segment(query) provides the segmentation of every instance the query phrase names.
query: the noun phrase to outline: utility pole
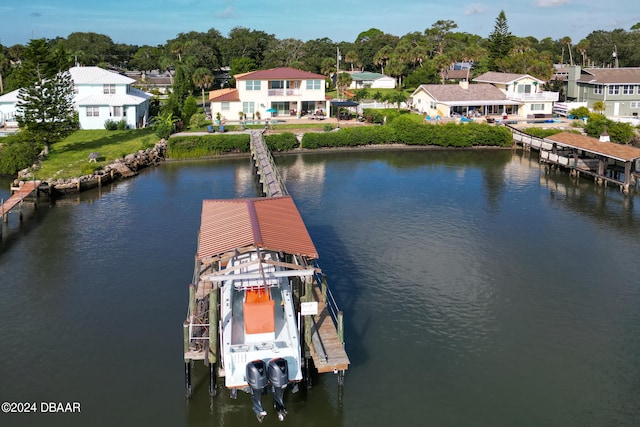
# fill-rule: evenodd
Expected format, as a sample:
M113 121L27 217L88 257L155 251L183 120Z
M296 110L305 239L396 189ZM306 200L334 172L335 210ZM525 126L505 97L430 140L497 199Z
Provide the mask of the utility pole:
M614 43L614 51L612 55L614 59L615 63L615 68L619 68L619 65L617 51L617 47Z
M341 55L340 54L339 47L337 47L337 54L336 73L336 82L337 98L340 99L340 91L338 87L338 80L340 64Z

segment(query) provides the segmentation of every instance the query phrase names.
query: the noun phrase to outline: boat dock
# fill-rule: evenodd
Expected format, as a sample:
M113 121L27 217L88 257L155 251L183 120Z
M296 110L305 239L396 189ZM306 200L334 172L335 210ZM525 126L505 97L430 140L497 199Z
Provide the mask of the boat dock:
M251 131L251 157L262 192L266 197L224 200L204 200L193 279L189 289L189 305L184 325L184 354L186 395L191 397L191 368L193 361L202 360L209 369L209 395L216 395L216 376L224 377L226 386L234 398L239 390L248 391L239 373L256 362L251 354L272 350L282 358L293 342L300 359L298 363L294 356L287 356L292 385L302 381L311 387L311 372L336 374L341 388L350 362L345 349L343 316L317 263L318 254L293 199L288 193L261 132ZM234 305L234 292L229 293L230 286L245 293L271 287L274 300L256 303L249 302L247 294L243 304ZM258 319L266 332L256 342L250 330ZM281 316L290 304L292 308L285 322L293 327L286 336ZM253 386L247 373L246 380L254 397L261 386ZM260 304L260 317L253 317L259 307L245 304ZM287 279L281 283L282 297L277 289L277 281Z
M578 178L583 174L592 177L598 185L618 185L621 191L628 194L633 184L637 192L640 182L640 149L632 146L615 143L569 132L563 132L544 138L537 138L510 127L516 143L527 149L539 151L540 155L540 162L556 167L560 167L569 170L570 174Z
M11 187L12 195L6 200L0 200L0 214L1 218L0 225L0 239L2 236L2 224L8 223L8 218L10 213L15 213L16 209L21 221L23 218L23 213L22 208L26 199L32 199L35 207L37 207L38 188L41 182L39 181L26 181L17 187Z

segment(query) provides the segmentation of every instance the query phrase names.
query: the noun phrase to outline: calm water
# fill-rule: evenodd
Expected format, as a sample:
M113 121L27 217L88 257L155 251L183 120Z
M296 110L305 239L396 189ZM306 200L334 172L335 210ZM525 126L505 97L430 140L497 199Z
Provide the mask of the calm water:
M545 173L536 160L511 152L392 151L278 157L277 161L320 254L320 262L345 313L347 349L352 362L341 400L334 375L318 376L312 389L286 395L290 416L280 424L271 411L263 425L330 426L640 426L640 332L640 214L635 197L625 198L615 189L596 188L587 178L576 183L563 173ZM248 159L166 164L119 184L40 206L37 211L29 211L22 226L13 215L0 247L0 401L81 403L81 414L0 414L1 426L256 426L248 394L231 401L222 388L213 405L208 401L206 370L197 369L195 397L189 404L184 400L181 325L186 313L187 285L191 280L202 199L254 196L256 191ZM0 197L8 196L8 182L2 181Z

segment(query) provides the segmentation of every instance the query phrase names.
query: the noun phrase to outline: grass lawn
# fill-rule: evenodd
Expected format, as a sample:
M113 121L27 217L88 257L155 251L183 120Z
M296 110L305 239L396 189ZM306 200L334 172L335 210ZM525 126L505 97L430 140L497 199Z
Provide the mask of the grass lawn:
M141 149L151 147L160 140L153 132L151 128L119 131L95 130L79 130L63 140L52 145L48 158L41 163L41 168L35 172L36 178L41 180L78 177L90 173L94 170L128 154L134 153ZM89 156L90 152L98 152L100 156L97 163L89 163Z

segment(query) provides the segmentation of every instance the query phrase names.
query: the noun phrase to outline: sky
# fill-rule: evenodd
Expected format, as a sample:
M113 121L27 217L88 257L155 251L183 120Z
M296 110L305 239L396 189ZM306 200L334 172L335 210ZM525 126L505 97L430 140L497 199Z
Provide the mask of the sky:
M335 42L354 42L360 32L375 28L398 37L413 32L422 32L438 20L453 20L459 27L453 31L470 33L486 37L493 31L496 19L501 10L505 11L510 32L519 37L532 36L540 40L549 36L554 40L569 36L575 44L595 30L609 31L620 28L626 30L640 21L640 10L637 6L639 0L490 0L453 1L449 0L347 0L335 1L275 0L113 0L106 2L91 0L23 0L0 2L0 45L27 44L30 39L65 37L74 32L93 32L109 36L113 42L139 46L164 44L179 34L192 31L205 32L213 28L226 37L233 27L243 27L275 35L279 39L293 38L305 41L326 37Z

